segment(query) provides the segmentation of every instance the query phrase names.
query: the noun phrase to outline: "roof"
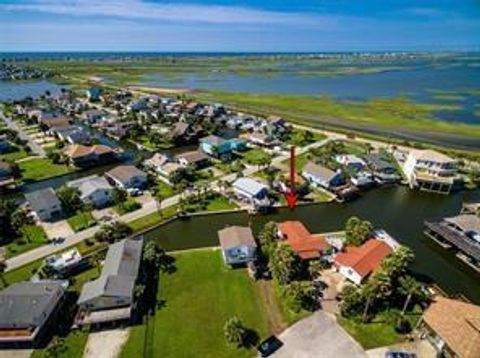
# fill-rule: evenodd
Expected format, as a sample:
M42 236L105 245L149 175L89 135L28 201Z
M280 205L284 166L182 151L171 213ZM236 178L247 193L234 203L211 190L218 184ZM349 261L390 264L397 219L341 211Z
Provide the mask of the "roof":
M80 192L82 196L87 196L96 191L97 190L111 190L112 187L105 178L97 175L93 175L85 177L79 179L68 182L66 186L77 188Z
M233 187L240 190L245 192L253 196L255 196L265 189L267 189L267 186L254 180L250 178L239 178L233 183Z
M209 159L208 155L200 151L196 150L197 151L193 151L187 152L177 155L177 160L180 159L184 159L189 162L194 162L192 163L198 162Z
M82 291L78 300L79 305L94 298L102 296L119 296L132 298L134 285L137 277L141 259L143 242L140 240L125 239L110 245L100 277L83 285Z
M172 130L172 135L175 136L181 136L185 134L189 128L190 126L188 123L184 122L177 122Z
M310 161L304 165L303 172L305 172L316 177L327 179L327 180L333 178L336 174L335 172L325 167L316 164Z
M211 145L216 146L220 146L226 143L226 140L220 137L213 135L211 135L200 139L201 142L205 142L210 144Z
M480 217L474 214L463 214L454 217L446 218L444 220L450 223L452 223L456 225L466 232L472 231L480 233Z
M381 155L377 153L368 153L363 156L364 158L374 169L379 170L390 168L396 169L395 168L391 163L390 163Z
M55 206L61 206L60 200L57 197L53 189L51 188L47 188L25 194L25 197L33 211L38 212L45 208L49 208Z
M78 158L93 154L98 155L106 154L116 152L111 148L104 145L98 145L88 146L80 144L75 144L67 147L64 151L65 154L71 158Z
M0 175L6 175L4 174L10 175L12 172L12 166L10 163L2 161L0 161Z
M338 265L352 268L354 270L363 278L367 276L378 268L382 262L393 250L389 245L382 241L374 239L369 239L361 247L347 247L345 252L338 254L335 258L335 263Z
M448 163L455 162L455 160L448 156L444 154L434 150L428 149L420 150L422 149L413 149L410 151L410 155L414 156L417 160L429 161L433 162L442 163Z
M223 250L233 248L239 246L247 246L256 248L257 245L253 236L252 231L249 227L231 226L224 229L218 231L219 240Z
M163 165L169 161L168 157L166 155L159 153L155 153L151 158L147 159L146 159L144 163L148 166L155 166L159 167Z
M476 358L480 357L480 307L472 304L452 299L442 297L438 297L425 312L423 318L424 322L439 336L458 357L463 358Z
M136 167L132 165L120 165L109 171L105 173L107 175L120 181L120 182L124 182L128 181L132 178L139 176L146 176L146 173Z
M36 327L44 321L45 316L49 316L55 308L60 298L63 296L64 292L61 282L57 281L45 281L33 282L25 281L8 286L7 288L0 292L0 329L6 329L13 328L17 329L24 328Z
M50 117L48 118L42 118L41 121L43 123L49 127L51 128L54 127L60 128L61 127L69 127L70 125L70 119L66 117Z
M287 242L300 258L307 259L319 258L322 252L328 248L329 246L324 237L318 236L314 237L300 221L285 221L278 225L280 231L287 241Z

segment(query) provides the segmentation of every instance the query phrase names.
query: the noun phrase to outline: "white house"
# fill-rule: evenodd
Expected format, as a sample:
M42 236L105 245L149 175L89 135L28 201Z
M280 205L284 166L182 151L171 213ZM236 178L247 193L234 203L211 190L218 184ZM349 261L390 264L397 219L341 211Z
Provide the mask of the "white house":
M37 218L42 221L49 221L53 220L60 219L63 213L61 203L57 196L52 188L47 188L25 194L25 197L32 211Z
M82 178L68 182L66 186L78 189L80 193L80 197L83 202L97 207L101 207L105 206L110 202L113 191L113 187L110 185L106 179L97 175L93 175Z
M312 184L315 186L319 186L327 189L339 186L344 184L344 180L343 175L341 171L337 171L335 172L325 167L316 164L312 162L307 162L304 166L302 172L302 176Z
M248 201L252 203L265 199L268 193L268 187L265 185L250 178L239 178L234 182L232 186L235 193L239 197Z
M121 165L105 173L105 176L111 180L118 187L124 189L139 189L143 188L146 184L147 180L147 174L139 169L132 165Z
M256 250L257 246L251 230L249 227L231 226L217 232L218 234L224 260L226 264L231 265L243 264L254 261L256 257Z
M345 166L355 171L359 171L365 168L366 164L364 160L360 158L355 155L349 154L341 154L343 155L339 155L335 156L335 160L336 162Z

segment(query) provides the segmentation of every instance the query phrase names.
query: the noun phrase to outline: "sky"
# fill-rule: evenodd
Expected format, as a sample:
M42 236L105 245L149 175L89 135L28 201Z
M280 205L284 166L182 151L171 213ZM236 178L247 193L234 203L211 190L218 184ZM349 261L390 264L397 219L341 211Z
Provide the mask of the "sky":
M264 0L229 1L225 0L185 0L181 1L135 0L0 0L0 52L31 51L133 51L234 52L311 52L334 51L407 51L480 50L480 0Z

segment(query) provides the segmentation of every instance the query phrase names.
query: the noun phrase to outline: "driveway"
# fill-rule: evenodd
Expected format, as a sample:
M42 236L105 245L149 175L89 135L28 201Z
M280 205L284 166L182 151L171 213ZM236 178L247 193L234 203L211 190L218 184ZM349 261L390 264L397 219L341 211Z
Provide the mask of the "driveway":
M4 115L2 111L0 111L0 119L4 119L3 120L8 128L12 129L18 132L18 135L20 139L27 141L28 145L31 149L32 153L36 154L40 156L46 156L46 153L44 149L39 145L19 126L12 120Z
M323 271L321 275L320 280L324 282L327 286L323 292L322 307L323 311L333 314L336 314L338 311L338 302L336 298L337 294L342 291L344 286L346 282L343 276L337 272L333 269L329 269Z
M0 358L29 358L32 354L33 353L33 349L4 349L0 350Z
M117 329L95 332L89 334L83 356L83 358L96 358L100 357L105 358L116 358L120 355L122 346L124 345L128 338L129 334L129 328L121 328Z
M366 354L359 344L356 342L340 327L332 316L322 311L317 311L312 315L298 322L283 332L278 337L285 344L272 356L278 358L310 358L314 357L331 358L367 358Z
M437 353L433 347L426 339L422 340L417 338L414 342L406 342L397 344L392 346L373 349L367 351L368 358L384 358L386 353L390 351L404 352L415 353L418 358L437 358Z
M74 234L74 232L71 228L67 221L68 220L59 220L61 221L51 222L40 222L40 224L44 229L49 239L57 238L59 237L66 238L69 236Z

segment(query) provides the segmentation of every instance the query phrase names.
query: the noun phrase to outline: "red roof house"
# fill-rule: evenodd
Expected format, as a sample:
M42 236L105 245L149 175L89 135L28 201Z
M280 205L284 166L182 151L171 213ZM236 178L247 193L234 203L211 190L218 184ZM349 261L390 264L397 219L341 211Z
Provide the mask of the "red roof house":
M382 241L374 239L370 239L359 247L347 247L345 252L339 254L334 258L334 263L338 271L345 277L354 283L359 284L368 276L379 267L381 263L393 250L389 245Z
M297 221L287 221L279 224L278 226L281 237L286 240L296 254L303 260L316 259L320 258L325 250L329 248L329 245L323 237L313 237L301 222Z

